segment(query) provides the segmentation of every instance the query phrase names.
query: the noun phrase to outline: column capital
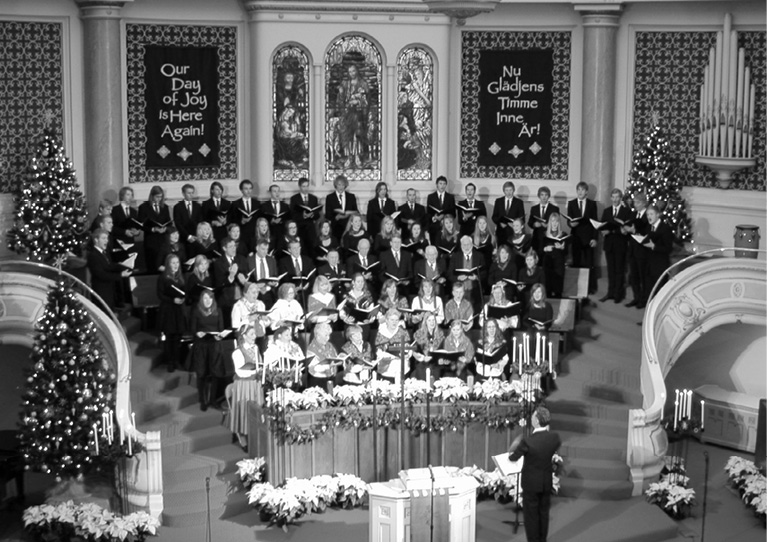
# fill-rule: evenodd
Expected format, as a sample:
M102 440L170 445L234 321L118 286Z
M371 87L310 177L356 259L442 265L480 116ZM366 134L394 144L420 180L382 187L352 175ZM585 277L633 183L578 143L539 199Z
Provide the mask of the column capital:
M81 18L86 19L102 19L119 18L121 9L127 4L134 2L134 0L75 0L76 5L80 8Z
M619 25L619 20L623 10L623 2L613 2L615 3L595 4L574 4L574 9L581 14L584 21L584 26L610 27Z
M477 15L494 11L500 0L423 0L426 4L431 12L444 14L456 20L456 23L459 27L465 25L466 19Z

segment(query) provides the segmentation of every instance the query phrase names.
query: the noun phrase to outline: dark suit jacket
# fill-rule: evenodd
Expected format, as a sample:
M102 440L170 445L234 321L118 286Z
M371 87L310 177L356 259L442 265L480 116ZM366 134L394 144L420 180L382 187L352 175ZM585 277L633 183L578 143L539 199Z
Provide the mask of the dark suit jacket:
M342 238L348 219L347 217L338 219L335 211L342 208L337 192L333 191L325 198L325 216L331 223L332 235L338 239ZM357 203L355 195L345 191L345 206L343 210L348 211L358 211Z
M652 232L652 226L648 230L648 239L654 243L653 248L649 250L648 261L651 276L655 278L659 277L670 265L670 254L673 248L674 240L674 234L670 226L662 220L658 221L656 230Z
M358 272L362 272L360 258L358 254L355 254L347 259L345 267L347 276L351 277ZM369 253L367 257L367 263L368 267L378 261L377 257ZM370 271L374 277L378 275L380 266L375 266Z
M423 229L427 226L426 222L427 214L426 209L423 205L416 203L414 205L414 209L411 211L409 202L404 204L400 205L398 209L401 213L397 218L398 227L404 231L408 230L411 223L419 223Z
M629 236L621 233L621 224L615 221L616 218L624 222L628 221L632 217L632 213L625 205L621 204L618 210L617 217L613 217L613 209L612 205L605 208L602 213L601 222L606 222L613 225L611 228L604 230L603 248L605 252L620 251L625 252L628 246Z
M287 276L282 280L285 282L291 282L297 285L298 281L291 278L296 276L307 277L315 268L313 260L303 255L301 257L301 273L299 274L295 267L292 256L286 256L280 260L279 273L287 273ZM303 281L304 286L311 285L315 277L316 273L313 273L309 281Z
M638 212L632 211L630 214L631 222L634 226L636 235L647 235L650 228L649 223L647 219L646 212L643 212L641 217L638 217ZM638 260L646 261L649 256L649 250L645 245L641 245L632 238L634 237L630 237L629 244L629 257Z
M291 211L289 205L281 201L278 202L277 214L283 215L279 217L281 221L279 224L274 223L275 215L274 202L271 200L261 203L259 216L266 218L269 222L272 234L276 231L278 235L284 232L284 223L292 218Z
M538 431L523 438L518 447L510 455L510 460L515 461L524 456L524 463L521 476L521 486L523 491L535 493L551 492L553 483L552 478L552 456L559 448L561 444L560 436L556 432L548 431Z
M386 199L383 209L381 208L380 199L376 197L368 201L366 218L367 220L367 230L369 235L374 238L380 231L381 222L385 216L389 216L394 213L397 209L396 203L390 198Z
M256 222L259 215L260 208L260 204L256 199L251 197L250 200L250 212L255 212L247 224L243 224L243 220L247 218L243 213L245 208L242 197L233 201L229 209L229 223L235 223L240 225L241 233L241 237L249 246L255 237L256 226Z
M437 192L435 191L427 196L427 204L426 211L431 223L431 218L438 214L449 214L455 216L455 200L454 196L446 191L444 194L444 200L441 206ZM441 210L440 212L436 212L435 208Z
M206 221L211 225L215 239L219 241L227 235L226 224L222 226L214 226L212 222L215 220L223 219L227 224L231 218L229 215L231 210L232 204L231 202L221 197L220 208L216 208L213 198L211 198L202 202L202 216L204 221Z
M590 219L597 220L597 206L595 201L586 197L583 215L581 215L577 198L569 201L568 201L566 214L572 219L583 216L577 223L570 222L571 234L573 237L573 242L577 242L581 246L585 246L589 245L590 241L598 239L598 233L591 224Z
M88 252L87 263L91 279L91 287L105 302L110 307L114 307L115 303L115 293L117 284L122 278L121 273L125 268L113 262L109 256L94 248Z
M245 258L246 266L246 273L254 272L248 276L248 281L255 282L257 279L258 271L256 270L258 259L256 254L254 254ZM278 267L277 260L272 256L267 255L265 259L266 259L267 274L271 277L277 277L280 273Z
M470 212L466 212L456 206L456 210L459 226L460 235L471 235L474 231L477 217L482 216L487 216L487 212L485 203L475 198L473 203L474 207L478 211ZM465 200L457 204L467 207L469 203Z
M525 214L524 205L521 199L514 197L512 199L508 213L506 210L505 196L495 199L495 201L492 216L492 220L499 229L497 230L499 233L504 230L500 228L500 224L509 222L503 218L506 218L512 219L520 217L524 220Z
M459 246L451 256L450 259L448 271L448 279L451 283L455 283L457 280L458 273L456 273L456 269L466 268L464 254ZM477 273L480 281L484 284L487 274L484 257L480 251L476 250L472 250L471 255L471 268L480 267ZM472 286L477 288L476 281L472 281Z
M443 277L446 279L448 278L446 266L441 259L437 257L436 266L436 271L432 272L431 268L428 264L427 260L424 258L414 263L414 281L419 285L425 279L418 275L421 275L427 279L434 281L435 278Z
M559 213L560 211L558 206L549 202L546 207L545 213L542 214L540 210L541 206L538 204L532 206L527 223L528 227L534 232L541 229L545 230L545 226L550 216L554 213ZM536 218L544 218L544 228L534 228L534 224L537 222Z
M399 265L397 265L391 249L380 254L379 257L380 264L378 270L379 280L382 282L389 278L388 273L400 279L412 279L412 257L408 251L403 249L400 250L400 256Z
M173 209L173 219L175 226L178 230L179 234L179 238L182 243L189 245L187 240L190 235L195 237L197 224L203 220L203 213L201 205L195 201L192 202L192 213L190 215L186 207L186 202L184 200L177 202Z
M145 246L157 251L162 245L165 239L165 234L150 231L155 227L171 222L170 208L165 204L161 204L159 208L159 213L155 213L153 204L144 201L138 208L138 220L143 223L144 239Z
M300 193L296 193L289 199L289 206L292 219L297 222L299 228L306 227L314 229L314 222L320 217L321 209L314 211L310 217L305 219L303 214L307 211L301 207L304 203L302 195ZM306 205L312 208L319 206L319 200L314 194L307 194L308 203Z
M126 230L131 229L143 229L137 224L129 219L134 218L132 219L138 220L138 212L136 208L132 207L129 208L129 213L127 216L119 202L112 207L111 215L113 219L113 234L114 238L126 242L131 243L135 242L135 238L130 237L125 234Z
M239 284L236 275L234 281L229 282L229 274L230 264L226 255L214 260L212 267L212 272L214 284L217 294L217 303L222 307L230 310L236 301L236 286ZM244 275L248 272L246 259L240 255L235 255L234 260L238 267L238 272Z

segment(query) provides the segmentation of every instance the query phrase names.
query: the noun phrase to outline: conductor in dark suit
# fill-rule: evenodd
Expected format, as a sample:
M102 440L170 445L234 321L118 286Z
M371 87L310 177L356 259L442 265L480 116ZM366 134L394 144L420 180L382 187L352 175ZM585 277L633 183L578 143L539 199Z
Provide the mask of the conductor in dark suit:
M560 436L555 432L549 431L551 414L547 408L539 406L532 415L531 420L533 431L530 435L517 437L511 444L509 460L516 461L524 456L521 479L524 524L528 542L546 542L548 534L550 506L553 482L552 477L553 473L552 460L554 454L559 448L561 444Z
M514 197L515 189L514 182L506 181L503 186L504 196L496 199L494 205L492 216L492 220L496 226L496 232L498 244L509 243L513 233L511 225L512 220L516 218L522 218L523 223L525 214L524 205L521 199Z
M594 250L597 244L598 233L589 220L597 220L597 209L596 202L588 198L588 184L580 181L576 186L577 198L569 201L567 205L567 213L573 238L571 243L572 259L573 267L590 269L589 278L589 294L596 292L596 274L594 268Z

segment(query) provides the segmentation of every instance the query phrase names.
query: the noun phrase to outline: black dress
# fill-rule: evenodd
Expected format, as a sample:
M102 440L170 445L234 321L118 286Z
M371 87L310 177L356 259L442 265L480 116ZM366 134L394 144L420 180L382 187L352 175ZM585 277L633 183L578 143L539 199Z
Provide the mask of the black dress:
M547 296L553 298L560 298L562 295L564 280L566 253L567 255L567 240L559 241L546 236L543 239L542 251L543 249L543 265L546 281ZM564 248L557 248L555 245L561 243ZM548 251L547 247L552 247Z
M185 284L183 280L176 281L164 273L158 276L157 289L158 297L160 301L158 315L159 330L167 335L181 335L185 333L187 329L184 311L183 304L176 304L173 299L180 298L185 298Z
M192 366L198 378L203 378L207 376L224 377L226 372L223 361L221 341L217 341L210 337L197 337L197 332L218 332L223 330L223 317L219 309L206 316L197 306L191 314L190 330L194 337L194 341L192 349Z

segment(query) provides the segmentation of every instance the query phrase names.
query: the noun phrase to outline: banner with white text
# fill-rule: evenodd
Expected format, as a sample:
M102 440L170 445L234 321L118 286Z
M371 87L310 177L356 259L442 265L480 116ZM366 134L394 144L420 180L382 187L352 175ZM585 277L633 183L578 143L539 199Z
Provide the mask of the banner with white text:
M146 167L198 167L219 165L218 84L218 53L216 47L145 46L144 71L146 105Z
M552 50L484 50L479 53L479 154L477 163L481 166L551 166L552 136L553 69L554 59Z

